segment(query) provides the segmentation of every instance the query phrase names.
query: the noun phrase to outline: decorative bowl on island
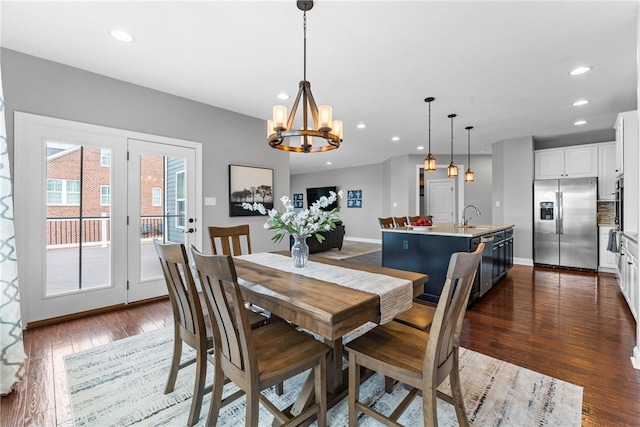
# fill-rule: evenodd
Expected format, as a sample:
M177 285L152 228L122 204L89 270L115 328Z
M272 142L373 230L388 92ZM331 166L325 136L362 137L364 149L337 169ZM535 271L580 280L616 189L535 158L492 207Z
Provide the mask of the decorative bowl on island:
M431 229L433 224L432 224L431 220L424 218L419 218L418 220L410 223L411 227L413 230L422 231L427 231Z

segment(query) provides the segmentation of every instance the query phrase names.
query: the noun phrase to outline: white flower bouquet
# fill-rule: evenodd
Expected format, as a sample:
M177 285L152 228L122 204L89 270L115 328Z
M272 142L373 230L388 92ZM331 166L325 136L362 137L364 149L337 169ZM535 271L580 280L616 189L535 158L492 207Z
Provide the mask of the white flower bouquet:
M325 239L321 232L334 230L337 222L342 221L337 214L339 206L329 211L322 210L338 199L338 197L342 198L343 193L341 190L337 193L331 191L329 197L324 196L312 204L310 208L297 212L294 209L293 204L288 196L284 196L280 199L285 208L285 212L280 212L275 209L268 210L260 203L243 203L242 206L245 209L259 212L263 215L267 215L270 217L264 225L264 229L275 230L279 232L271 239L276 243L281 241L285 234L295 235L304 237L314 235L320 243Z

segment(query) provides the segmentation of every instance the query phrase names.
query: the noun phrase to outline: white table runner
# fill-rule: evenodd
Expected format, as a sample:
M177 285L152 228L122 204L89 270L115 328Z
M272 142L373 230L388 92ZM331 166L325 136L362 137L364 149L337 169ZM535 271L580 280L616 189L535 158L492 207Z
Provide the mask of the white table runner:
M379 295L381 315L380 324L388 323L399 313L407 310L412 306L413 294L413 285L412 281L375 273L373 273L310 261L305 268L295 268L292 259L286 256L270 253L255 253L234 257L244 260L283 271L299 274L304 276Z

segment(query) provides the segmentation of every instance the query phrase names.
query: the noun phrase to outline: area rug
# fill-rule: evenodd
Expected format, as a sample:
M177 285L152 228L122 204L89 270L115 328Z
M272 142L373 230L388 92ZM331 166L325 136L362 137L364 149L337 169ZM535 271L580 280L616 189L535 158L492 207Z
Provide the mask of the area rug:
M341 249L334 248L326 251L319 252L312 254L319 256L332 259L344 259L379 251L381 250L381 244L362 242L344 241Z
M180 371L174 392L167 395L163 393L170 363L173 333L169 327L136 336L65 357L65 366L75 426L184 426L190 408L195 366L191 366ZM578 386L495 359L464 348L460 356L462 385L467 412L473 426L579 426L581 422L582 388ZM384 393L384 378L376 373L361 386L361 398L375 403L375 407L385 414L409 392L398 383L391 394ZM284 382L284 395L278 396L270 389L263 392L279 407L284 408L294 401L306 377L304 373ZM233 426L244 425L244 396L221 411L217 426ZM328 411L328 426L347 426L348 402L344 399ZM422 425L422 411L421 398L416 398L399 421L406 426ZM438 399L438 421L441 426L458 426L453 407ZM205 425L211 394L206 394L198 427ZM260 425L271 426L272 415L261 405L260 412ZM377 422L361 415L360 426L375 426ZM225 395L234 391L233 384L225 386ZM441 385L441 390L450 395L449 384ZM193 350L186 350L182 356L187 357Z

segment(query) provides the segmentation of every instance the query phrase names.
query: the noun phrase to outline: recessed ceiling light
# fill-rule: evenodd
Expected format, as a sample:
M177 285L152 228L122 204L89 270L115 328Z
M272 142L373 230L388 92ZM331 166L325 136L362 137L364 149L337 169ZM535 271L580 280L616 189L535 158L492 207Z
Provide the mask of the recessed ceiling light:
M588 104L590 102L589 100L581 99L576 101L571 105L576 106L580 106Z
M362 129L366 128L366 124L362 123L358 124L357 127L358 129Z
M130 33L124 30L120 29L114 29L110 30L110 35L116 39L123 42L127 43L131 43L135 40L134 36Z
M580 75L588 72L592 70L593 67L589 66L581 66L583 67L579 67L571 71L569 74L573 76L578 75Z
M289 99L290 96L288 94L284 93L281 93L277 95L277 98L281 100L285 100Z
M417 149L420 150L424 150L424 146L418 146Z
M396 137L392 137L391 140L395 142L399 141L400 139L399 137L395 136Z
M585 120L579 120L575 122L574 121L574 125L578 126L586 124L588 122Z
M331 161L327 161L326 164L328 165L332 165L332 162Z

